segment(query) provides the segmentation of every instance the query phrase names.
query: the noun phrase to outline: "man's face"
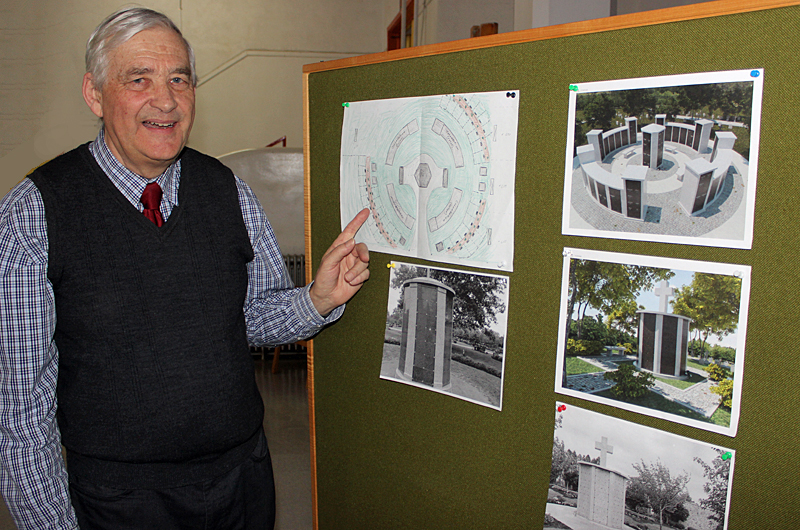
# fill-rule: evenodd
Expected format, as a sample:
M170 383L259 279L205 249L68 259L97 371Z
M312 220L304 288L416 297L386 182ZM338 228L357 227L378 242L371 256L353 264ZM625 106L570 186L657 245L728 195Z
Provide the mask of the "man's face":
M116 158L130 170L146 178L154 178L161 174L178 156L187 142L194 118L195 90L191 83L190 62L181 38L171 30L164 28L153 28L140 32L111 52L107 78L102 90L96 89L91 74L84 75L83 90L85 100L95 114L104 121L106 143Z

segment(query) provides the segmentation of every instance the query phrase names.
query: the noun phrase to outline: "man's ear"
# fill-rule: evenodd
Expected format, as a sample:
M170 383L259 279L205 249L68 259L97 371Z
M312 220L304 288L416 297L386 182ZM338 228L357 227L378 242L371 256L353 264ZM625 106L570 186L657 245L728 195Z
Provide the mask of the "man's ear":
M98 117L102 119L103 117L102 104L102 93L95 85L92 74L87 72L83 77L82 90L83 96L85 101L93 113Z

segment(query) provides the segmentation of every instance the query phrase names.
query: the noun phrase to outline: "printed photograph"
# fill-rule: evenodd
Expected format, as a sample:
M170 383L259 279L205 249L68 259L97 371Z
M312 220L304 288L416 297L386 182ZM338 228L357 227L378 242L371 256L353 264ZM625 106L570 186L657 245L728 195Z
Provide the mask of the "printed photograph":
M647 530L693 529L698 530L723 530L727 528L735 455L734 451L611 417L559 402L556 407L551 469L543 529L604 530L610 529Z
M449 395L498 410L502 409L502 401L509 281L507 277L392 262L383 357L380 378L386 379Z
M609 81L571 85L565 172L565 187L562 229L564 234L751 249L763 80L763 70L743 70Z
M657 417L734 437L737 430L741 395L750 276L749 266L603 252L566 248L564 260L556 385L557 392Z

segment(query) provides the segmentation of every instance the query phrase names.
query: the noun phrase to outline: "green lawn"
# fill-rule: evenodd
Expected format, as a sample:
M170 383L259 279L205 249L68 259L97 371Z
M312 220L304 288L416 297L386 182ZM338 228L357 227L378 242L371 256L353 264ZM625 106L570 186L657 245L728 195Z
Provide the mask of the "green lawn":
M679 389L685 389L705 380L705 377L699 375L693 372L689 372L689 378L684 380L677 379L656 377L656 379Z
M730 426L731 416L731 410L725 407L721 406L716 409L716 411L711 415L710 422L713 424L728 427Z
M643 407L661 411L687 418L726 427L730 427L730 410L725 410L721 406L709 419L702 415L675 402L669 400L653 392L648 392L646 396L636 399L624 399L618 398L612 394L610 390L605 390L595 395L610 399L629 403Z
M575 375L582 374L599 372L603 371L603 369L576 357L567 357L566 359L566 367L567 375Z
M706 366L699 363L688 358L687 363L687 367L692 367L699 370L705 371L706 367Z

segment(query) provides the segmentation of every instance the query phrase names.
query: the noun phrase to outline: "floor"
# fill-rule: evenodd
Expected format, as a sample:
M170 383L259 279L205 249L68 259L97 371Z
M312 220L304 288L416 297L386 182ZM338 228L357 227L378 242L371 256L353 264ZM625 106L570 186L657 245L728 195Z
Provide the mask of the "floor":
M269 442L275 475L277 500L277 511L276 530L306 530L312 528L312 512L310 466L310 449L307 392L306 384L307 378L305 355L282 355L279 362L279 373L271 374L271 358L254 360L258 385L265 403L266 410L264 424ZM0 530L17 530L4 503L0 503Z
M271 358L265 361L255 360L257 381L265 403L265 429L270 446L275 476L277 501L277 511L276 530L309 530L313 528L312 513L309 424L309 415L307 395L307 372L305 355L293 357L282 355L279 361L279 373L271 374Z

